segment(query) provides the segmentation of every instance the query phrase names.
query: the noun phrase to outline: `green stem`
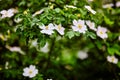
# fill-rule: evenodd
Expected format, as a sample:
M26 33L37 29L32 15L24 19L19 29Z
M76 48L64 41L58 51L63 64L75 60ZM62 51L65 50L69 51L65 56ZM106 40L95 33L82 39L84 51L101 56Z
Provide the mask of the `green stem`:
M48 68L50 64L50 61L51 55L53 52L53 51L55 44L55 38L53 38L51 42L51 45L50 50L48 54L48 56L46 68Z

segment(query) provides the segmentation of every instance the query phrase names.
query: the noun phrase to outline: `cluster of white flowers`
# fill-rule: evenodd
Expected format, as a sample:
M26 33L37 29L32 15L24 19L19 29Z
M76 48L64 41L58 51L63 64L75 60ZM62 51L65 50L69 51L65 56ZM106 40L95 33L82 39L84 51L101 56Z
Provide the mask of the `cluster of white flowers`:
M50 25L49 23L46 27L44 24L38 27L43 30L40 31L40 32L45 34L52 35L53 32L54 34L54 30L59 31L57 32L61 35L64 35L64 32L65 28L61 26L63 25L60 24L58 25L50 23Z
M33 65L30 65L30 66L23 69L24 73L23 71L23 76L31 78L35 77L38 73L38 69L35 69L37 68Z
M107 61L111 63L117 64L118 62L118 58L117 58L114 56L107 56Z
M2 16L1 17L2 19L8 17L9 18L13 16L14 14L18 12L18 10L14 8L9 8L11 9L5 10L0 11L0 13Z
M115 5L112 3L108 3L110 4L105 4L101 7L106 8L111 8ZM116 7L120 7L120 1L117 1L116 3Z
M103 39L109 38L108 37L107 32L107 29L103 27L99 26L98 27L98 28L95 27L95 23L89 20L84 21L86 20L80 20L82 19L76 20L74 18L73 23L72 27L71 25L73 31L79 32L80 33L84 33L82 34L86 33L87 29L87 25L88 27L88 28L94 31L96 31L97 36L98 36ZM65 28L61 26L63 25L60 24L58 25L50 23L50 25L49 23L46 27L43 23L41 26L38 27L42 30L40 32L44 34L51 35L55 32L53 31L56 30L60 35L64 35Z
M73 26L72 27L73 31L77 31L81 33L85 33L87 30L87 29L86 25L90 28L88 29L94 30L92 31L96 31L97 36L98 36L103 39L104 39L108 38L107 31L107 29L103 27L99 26L98 27L98 28L95 27L95 23L90 21L91 20L85 20L87 21L82 20L78 20L77 22L77 20L73 20ZM85 23L86 23L86 24L85 24Z

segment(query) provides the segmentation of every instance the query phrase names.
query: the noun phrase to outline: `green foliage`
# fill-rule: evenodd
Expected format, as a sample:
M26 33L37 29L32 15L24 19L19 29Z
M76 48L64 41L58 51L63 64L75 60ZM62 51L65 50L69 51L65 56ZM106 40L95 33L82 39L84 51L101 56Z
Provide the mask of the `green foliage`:
M0 11L0 80L45 80L49 79L58 80L86 80L90 79L95 80L103 79L108 80L118 80L120 76L120 63L119 59L120 55L120 17L119 19L120 11L119 6L113 7L103 8L103 4L107 4L107 1L97 0L90 1L88 0L0 0L0 6L1 4ZM30 65L34 65L38 72L32 79L23 75L24 69ZM91 9L85 9L85 5L91 6ZM87 24L87 21L93 22L95 25L89 24L91 23ZM108 56L115 56L111 59L108 59ZM95 11L97 14L93 14L91 10ZM10 8L14 12L6 12L10 10ZM118 4L118 0L116 0L116 4ZM103 29L99 30L99 27ZM51 25L49 25L52 24L52 28Z

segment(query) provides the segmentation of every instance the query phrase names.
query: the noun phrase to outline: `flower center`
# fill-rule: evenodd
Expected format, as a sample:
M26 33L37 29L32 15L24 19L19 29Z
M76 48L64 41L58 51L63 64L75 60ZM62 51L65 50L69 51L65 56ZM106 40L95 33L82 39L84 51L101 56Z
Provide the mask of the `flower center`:
M113 63L114 61L114 57L113 56L111 60L112 60Z
M62 29L61 28L60 24L58 27L58 30Z
M90 23L90 27L94 26L92 25L94 24Z
M78 23L78 28L81 29L83 27L79 24Z
M48 30L48 26L47 25L45 29Z
M29 74L32 74L34 72L31 70L30 69Z
M4 12L6 13L3 15L7 16L8 14L8 12Z
M100 34L103 34L102 30L101 32L100 30Z

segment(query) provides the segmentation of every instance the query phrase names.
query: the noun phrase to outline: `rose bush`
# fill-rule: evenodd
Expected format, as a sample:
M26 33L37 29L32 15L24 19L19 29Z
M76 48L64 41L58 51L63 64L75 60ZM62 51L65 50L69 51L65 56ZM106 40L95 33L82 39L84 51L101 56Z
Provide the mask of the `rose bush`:
M120 0L108 0L110 1L104 0L0 0L0 31L0 80L40 80L85 80L89 79L96 80L100 79L103 80L119 80L120 76L120 63L119 59L120 55L120 11Z

